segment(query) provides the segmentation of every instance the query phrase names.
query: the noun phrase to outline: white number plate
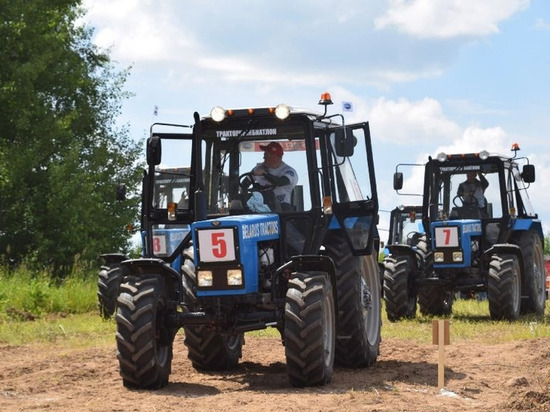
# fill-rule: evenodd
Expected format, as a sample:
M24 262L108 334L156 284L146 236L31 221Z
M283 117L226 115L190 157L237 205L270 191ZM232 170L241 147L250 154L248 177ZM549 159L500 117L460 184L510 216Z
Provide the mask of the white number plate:
M458 247L459 245L458 227L455 226L451 227L435 227L435 247Z
M156 255L165 255L167 254L167 250L166 237L165 235L154 235L153 238L153 253Z
M200 258L202 262L235 261L235 247L234 242L233 229L229 228L220 228L222 229L208 230L199 230L198 235Z

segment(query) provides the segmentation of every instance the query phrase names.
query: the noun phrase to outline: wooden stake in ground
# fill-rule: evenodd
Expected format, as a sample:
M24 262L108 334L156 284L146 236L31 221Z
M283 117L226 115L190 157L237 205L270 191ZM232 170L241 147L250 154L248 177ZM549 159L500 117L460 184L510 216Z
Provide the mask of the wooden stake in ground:
M432 343L438 345L438 388L441 389L444 387L444 369L445 365L444 346L450 344L450 333L449 320L432 320Z

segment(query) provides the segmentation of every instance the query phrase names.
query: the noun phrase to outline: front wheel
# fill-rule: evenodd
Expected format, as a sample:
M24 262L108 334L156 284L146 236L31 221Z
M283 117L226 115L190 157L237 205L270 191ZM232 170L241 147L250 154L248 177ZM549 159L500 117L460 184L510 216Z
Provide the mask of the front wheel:
M288 284L285 306L285 324L283 334L285 345L285 352L290 383L295 387L300 387L322 385L329 383L332 377L334 362L334 355L336 328L335 305L332 286L327 275L319 274L294 273Z
M169 298L166 285L164 279L158 275L151 274L139 277L129 276L121 283L116 317L117 331L116 335L117 347L117 355L124 386L131 388L148 389L160 389L167 385L169 376L171 372L171 364L173 353L173 341L177 329L173 329L168 326L167 321L170 310L168 306Z

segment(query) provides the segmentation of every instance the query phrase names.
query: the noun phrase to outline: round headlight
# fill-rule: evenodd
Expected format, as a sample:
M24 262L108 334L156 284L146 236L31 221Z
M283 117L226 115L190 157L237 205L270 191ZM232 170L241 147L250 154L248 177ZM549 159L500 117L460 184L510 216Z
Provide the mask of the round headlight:
M220 121L224 120L226 114L226 110L220 106L217 106L213 108L212 109L210 113L210 114L213 120L217 122L222 122Z
M437 160L441 162L442 162L446 161L447 157L448 156L444 153L442 152L437 155Z
M282 120L287 118L289 116L290 112L290 107L285 104L278 104L275 109L275 113L276 117Z
M479 153L479 155L480 159L485 160L489 157L489 153L486 151L484 150Z

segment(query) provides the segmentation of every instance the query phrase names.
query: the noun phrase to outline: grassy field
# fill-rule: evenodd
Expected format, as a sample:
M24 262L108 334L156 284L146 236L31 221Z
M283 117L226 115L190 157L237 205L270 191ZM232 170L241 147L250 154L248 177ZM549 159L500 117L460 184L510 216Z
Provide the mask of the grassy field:
M63 343L70 346L93 346L105 344L113 344L116 327L115 320L103 320L99 315L97 307L97 276L95 272L76 273L62 282L55 282L45 275L32 275L24 270L20 270L16 273L0 272L0 344L19 345L36 342ZM522 316L517 322L495 321L490 320L487 301L467 300L458 300L454 303L451 321L451 342L468 341L488 343L550 337L550 302L548 302L545 317L538 317L530 315ZM422 343L431 343L432 318L419 316L415 319L393 323L389 322L383 308L382 319L382 338L410 339ZM258 336L278 336L278 332L274 328L250 333Z

